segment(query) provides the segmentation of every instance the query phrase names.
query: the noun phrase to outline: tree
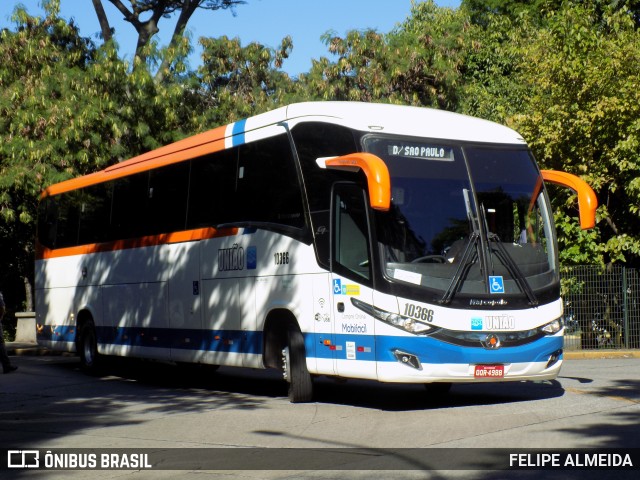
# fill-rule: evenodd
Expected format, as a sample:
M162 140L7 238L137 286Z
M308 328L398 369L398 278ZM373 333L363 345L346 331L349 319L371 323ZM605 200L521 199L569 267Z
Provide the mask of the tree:
M502 15L514 19L521 15L525 14L539 22L544 22L545 17L551 12L560 10L564 3L573 3L579 6L583 3L582 0L535 0L531 1L523 0L461 0L461 7L469 12L474 23L478 25L485 25L491 15ZM637 29L640 25L640 0L592 0L591 3L596 17L601 19L608 11L619 11L631 14Z
M456 103L455 94L460 75L465 30L468 25L464 16L458 11L438 7L430 0L412 6L411 16L394 31L386 35L370 30L348 32L344 38L328 33L323 37L330 53L338 58L333 62L324 57L314 62L310 73L300 77L300 82L306 89L310 98L332 100L377 101L454 109Z
M130 157L176 140L203 128L202 110L198 109L200 103L179 82L156 82L146 69L130 69L128 63L119 59L112 43L98 48L89 40L80 36L75 25L59 18L59 0L44 3L46 18L31 17L22 7L16 9L12 18L17 25L16 31L3 30L0 34L0 55L4 60L0 65L0 230L0 244L3 254L0 258L0 270L5 291L16 285L22 288L22 278L32 276L36 212L39 195L47 185L101 169ZM12 293L6 296L17 302L24 294Z
M138 34L135 55L143 65L147 63L150 43L153 36L159 32L159 22L161 18L168 18L179 11L178 16L168 48L170 51L179 48L182 42L187 24L197 9L216 11L217 10L233 9L236 5L247 3L243 0L130 0L130 9L120 0L109 0L123 15L125 20L133 26ZM107 42L112 39L113 31L106 14L101 0L92 0L100 24L103 39ZM162 80L166 74L172 57L166 56L156 73L158 80ZM145 17L149 17L145 20L141 20Z
M293 81L281 69L283 62L289 56L293 45L290 37L284 37L278 49L271 49L255 42L243 47L239 38L230 39L225 36L218 38L200 38L203 49L202 59L204 64L197 71L193 86L197 88L207 125L219 125L269 110L290 102L295 89Z
M500 16L489 17L489 24L474 31L477 49L470 57L464 89L462 110L512 126L526 138L543 167L568 171L582 176L596 190L600 203L598 228L591 232L580 232L576 227L565 196L556 211L563 263L626 261L636 265L640 258L640 187L638 159L640 155L640 91L637 87L637 79L640 74L640 40L632 12L611 8L601 9L598 1L576 3L569 2L545 17L543 26L536 28L537 20L524 15L513 20ZM587 257L576 250L575 245L589 249Z
M531 1L521 0L462 0L460 7L468 11L474 24L479 25L486 25L493 15L505 16L514 19L524 12L539 19L543 17L546 11L558 9L564 0L535 0Z

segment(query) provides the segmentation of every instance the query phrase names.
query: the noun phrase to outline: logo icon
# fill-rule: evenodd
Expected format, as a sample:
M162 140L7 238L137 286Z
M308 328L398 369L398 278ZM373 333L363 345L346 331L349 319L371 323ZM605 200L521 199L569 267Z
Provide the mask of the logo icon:
M483 319L481 318L472 318L471 321L471 329L474 330L482 330L483 328Z
M257 265L257 247L255 246L250 246L247 248L246 255L246 262L247 268L248 270L252 270L256 269Z
M8 454L7 463L8 468L39 468L40 464L39 457L39 450L8 450Z
M501 347L501 343L500 339L497 335L493 334L488 334L490 335L487 335L484 342L483 343L485 348L488 349L497 349Z
M504 281L502 276L489 276L490 294L504 294L505 292Z
M335 295L339 295L342 294L342 289L341 280L339 279L334 279L333 282L333 292Z

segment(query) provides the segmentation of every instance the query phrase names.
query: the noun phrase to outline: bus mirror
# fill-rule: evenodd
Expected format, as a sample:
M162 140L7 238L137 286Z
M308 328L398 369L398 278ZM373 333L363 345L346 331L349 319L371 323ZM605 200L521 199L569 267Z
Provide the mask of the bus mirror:
M597 205L597 198L595 193L587 183L575 175L564 172L549 170L542 170L541 173L544 181L560 185L572 189L577 193L579 210L580 225L583 230L595 227L595 216Z
M370 206L374 209L387 212L390 208L391 194L391 185L389 172L387 167L383 160L376 155L361 152L338 157L322 158L317 158L316 163L322 168L340 169L350 171L362 170L366 174L368 186Z

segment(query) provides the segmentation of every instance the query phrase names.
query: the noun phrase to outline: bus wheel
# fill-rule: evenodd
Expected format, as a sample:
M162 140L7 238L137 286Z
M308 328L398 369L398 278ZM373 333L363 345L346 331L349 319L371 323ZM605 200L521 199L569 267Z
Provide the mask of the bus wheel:
M307 369L304 343L304 339L301 332L293 326L288 329L287 336L287 343L285 347L282 351L283 371L283 375L285 379L289 384L288 395L290 402L295 403L311 402L313 395L313 384L311 376Z
M452 383L450 382L436 382L432 383L424 384L428 394L436 397L439 396L443 396L449 393L450 389L451 391Z
M99 354L97 350L97 340L93 321L89 320L82 325L79 333L78 350L82 369L89 373L93 373L97 371L99 362Z

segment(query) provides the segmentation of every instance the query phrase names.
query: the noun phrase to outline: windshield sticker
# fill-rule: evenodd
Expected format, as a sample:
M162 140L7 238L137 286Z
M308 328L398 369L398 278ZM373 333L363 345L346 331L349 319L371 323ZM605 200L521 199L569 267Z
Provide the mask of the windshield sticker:
M454 155L453 148L439 146L419 144L392 144L387 146L387 152L389 155L396 156L429 160L444 161L454 161Z
M504 281L502 276L489 276L490 294L504 294L505 292Z
M400 269L395 269L393 275L394 279L417 285L420 285L422 281L422 275L418 273Z

